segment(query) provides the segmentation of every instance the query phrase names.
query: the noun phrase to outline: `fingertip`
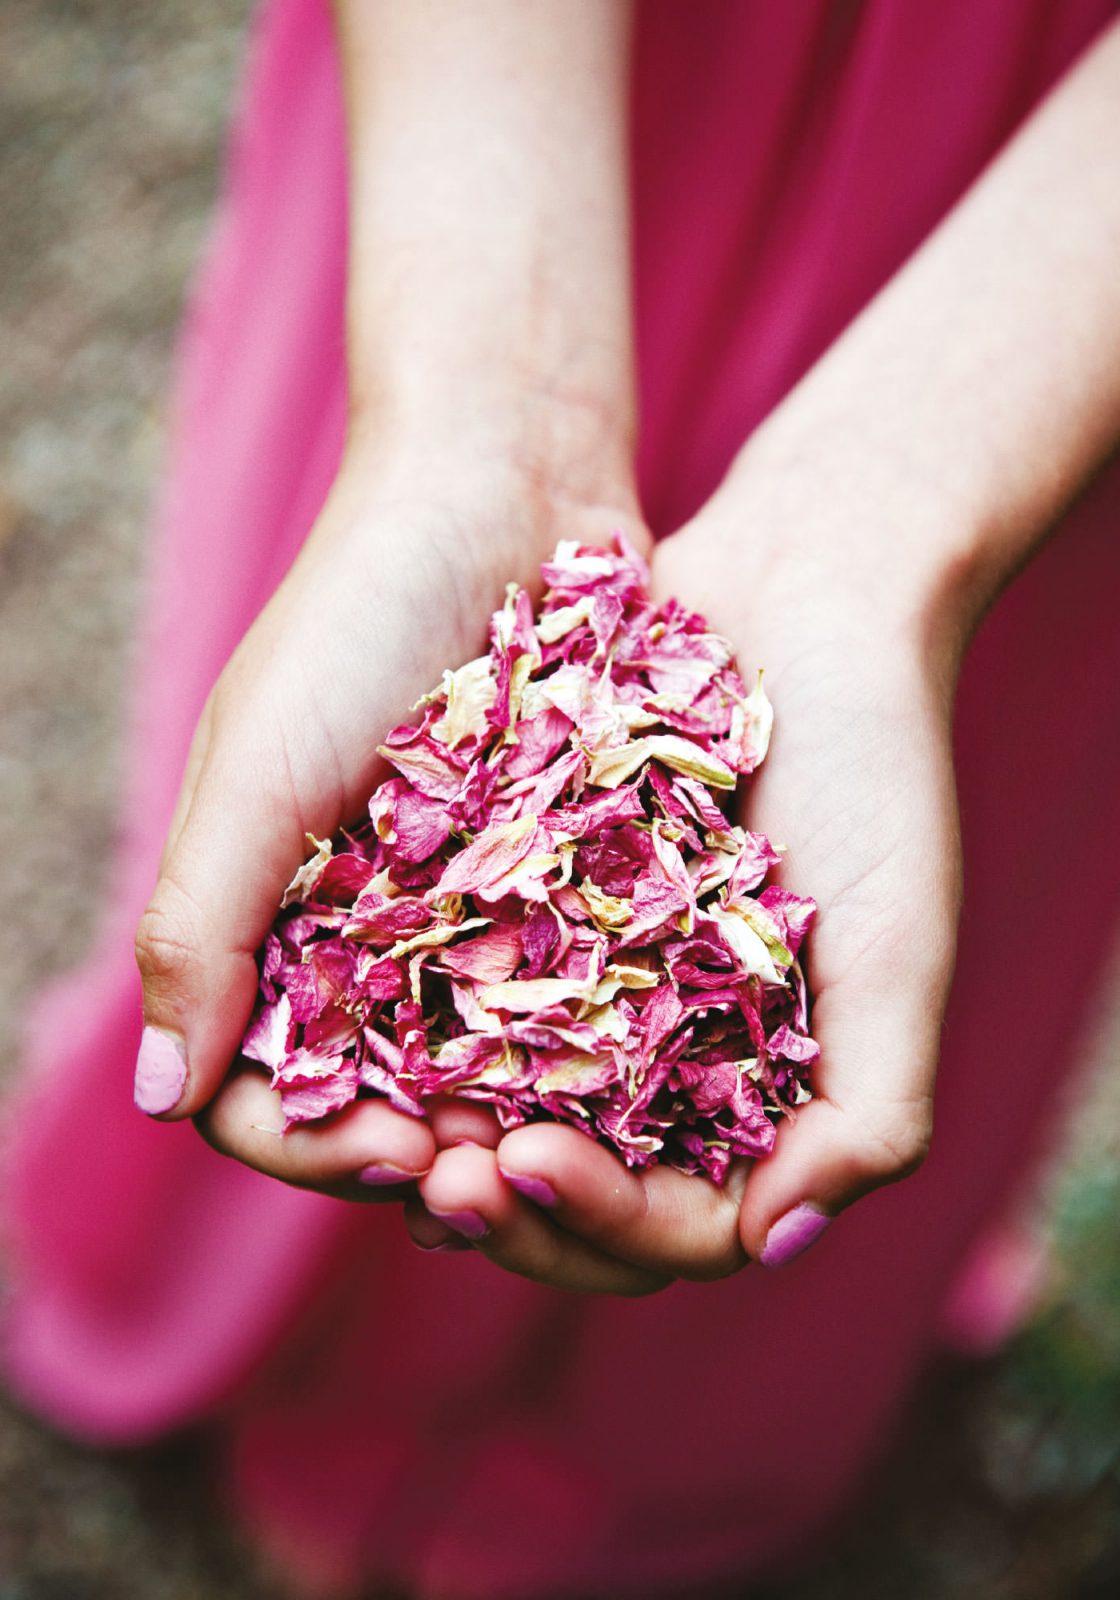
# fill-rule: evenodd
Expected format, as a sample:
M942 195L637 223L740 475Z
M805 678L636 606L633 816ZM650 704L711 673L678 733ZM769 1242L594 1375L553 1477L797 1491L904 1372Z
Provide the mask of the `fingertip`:
M555 1188L546 1180L509 1171L499 1163L499 1169L507 1182L523 1197L540 1207L547 1209L555 1208L559 1202L559 1197Z
M430 1131L422 1121L394 1110L384 1098L362 1098L322 1121L286 1126L281 1095L269 1086L268 1074L255 1063L242 1061L213 1098L194 1119L201 1136L219 1153L277 1179L356 1201L379 1202L404 1198L430 1170L437 1155Z
M356 1181L365 1188L380 1190L414 1183L425 1174L426 1169L415 1169L411 1167L379 1160L362 1166L355 1174Z
M813 1202L800 1202L770 1224L756 1256L762 1265L772 1269L782 1267L800 1255L821 1236L833 1219Z
M142 981L144 1026L135 1068L134 1099L138 1109L159 1120L174 1121L197 1115L218 1092L237 1055L252 1012L260 978L254 948L223 948L218 938L207 938L187 898L167 876L161 879L138 928L135 942L136 958Z
M138 1110L153 1118L169 1118L174 1116L183 1098L188 1072L185 1042L178 1034L150 1025L144 1025L134 1074L134 1102Z
M928 1107L916 1103L861 1111L819 1097L800 1110L795 1120L782 1127L772 1154L755 1165L748 1178L740 1210L740 1238L748 1255L768 1266L784 1266L815 1242L840 1212L876 1190L904 1179L920 1166L929 1145Z
M555 1187L558 1181L562 1186L567 1173L585 1174L588 1170L615 1173L620 1163L614 1155L576 1129L557 1123L535 1123L524 1125L505 1134L497 1147L500 1170L510 1179L544 1177Z
M438 1216L444 1216L473 1211L488 1214L495 1208L501 1207L505 1190L493 1151L472 1143L464 1143L448 1149L439 1150L430 1169L420 1181L421 1198L429 1211Z
M471 1144L495 1150L504 1135L493 1109L481 1103L449 1096L438 1096L425 1103L425 1110L438 1147L442 1149L465 1144Z
M639 1175L627 1168L620 1156L574 1128L558 1124L527 1124L507 1134L498 1147L497 1163L500 1176L510 1188L540 1208L559 1211L563 1225L579 1231L607 1226L602 1242L618 1238L640 1224L648 1206L648 1190Z
M755 1162L748 1173L739 1206L739 1232L742 1245L750 1259L770 1265L782 1264L801 1251L791 1249L787 1256L783 1242L797 1234L798 1218L802 1219L807 1234L812 1224L805 1207L832 1218L848 1203L836 1163L839 1127L835 1109L821 1098L799 1109L795 1118L780 1124L775 1145L767 1156Z
M403 1213L406 1230L412 1243L423 1253L458 1252L473 1250L474 1246L471 1240L457 1233L443 1221L432 1214L419 1198L411 1198L404 1203Z

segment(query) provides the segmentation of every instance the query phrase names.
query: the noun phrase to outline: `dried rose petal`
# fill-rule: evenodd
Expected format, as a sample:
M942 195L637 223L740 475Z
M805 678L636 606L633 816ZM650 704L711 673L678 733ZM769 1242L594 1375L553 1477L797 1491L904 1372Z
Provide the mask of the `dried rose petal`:
M315 853L294 878L261 954L261 993L242 1050L270 1070L289 1126L327 1116L371 1092L418 1116L428 1096L449 1092L490 1104L506 1128L545 1118L565 1121L618 1151L635 1168L657 1161L722 1182L733 1158L767 1154L779 1119L810 1097L809 1073L819 1051L808 1035L805 988L796 957L816 907L765 879L780 857L768 840L731 822L731 791L765 759L773 717L760 678L748 693L724 640L676 601L654 606L643 561L620 535L611 550L562 543L541 571L547 589L535 618L528 593L512 585L492 623L489 653L451 672L418 704L419 722L391 730L380 750L396 771L370 798L368 820L335 841L310 840Z

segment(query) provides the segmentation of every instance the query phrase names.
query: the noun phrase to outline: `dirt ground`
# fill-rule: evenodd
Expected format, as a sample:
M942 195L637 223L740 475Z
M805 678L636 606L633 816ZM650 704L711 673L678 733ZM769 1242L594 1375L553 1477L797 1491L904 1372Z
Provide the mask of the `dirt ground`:
M185 285L204 233L248 9L245 0L5 0L0 16L0 752L0 1085L11 1077L20 1006L38 981L76 961L88 945L113 833L123 689L149 501L163 443L169 354ZM871 1490L866 1509L817 1567L780 1590L780 1600L1097 1600L1120 1589L1120 1003L1110 997L1088 1035L1079 1108L1037 1207L1035 1224L1050 1254L1049 1284L1029 1326L996 1361L944 1365L918 1400L906 1438ZM214 1511L200 1443L187 1440L141 1455L91 1453L59 1438L0 1398L0 1600L262 1600L280 1590ZM1120 995L1120 961L1108 995Z

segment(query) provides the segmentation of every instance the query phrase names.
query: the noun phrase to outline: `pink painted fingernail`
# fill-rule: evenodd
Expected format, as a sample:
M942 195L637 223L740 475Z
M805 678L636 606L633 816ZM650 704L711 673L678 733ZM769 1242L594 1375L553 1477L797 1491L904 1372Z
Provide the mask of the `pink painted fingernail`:
M472 1240L480 1240L489 1234L490 1228L483 1216L476 1211L468 1210L450 1213L442 1213L429 1208L431 1213L457 1232Z
M557 1192L546 1181L537 1177L508 1173L501 1169L507 1182L519 1193L537 1205L548 1208L556 1206L558 1200Z
M451 1252L473 1251L474 1246L471 1241L465 1238L455 1238L432 1245L419 1244L414 1240L413 1242L419 1250L426 1254Z
M136 1106L148 1115L159 1115L171 1111L179 1103L186 1080L187 1070L185 1047L182 1041L160 1029L144 1026L135 1070L134 1099Z
M770 1227L759 1259L763 1265L773 1268L783 1266L806 1250L828 1226L831 1219L816 1207L808 1203L801 1203L784 1214Z
M385 1164L370 1164L361 1169L357 1174L357 1178L360 1183L371 1186L384 1186L415 1181L424 1174Z

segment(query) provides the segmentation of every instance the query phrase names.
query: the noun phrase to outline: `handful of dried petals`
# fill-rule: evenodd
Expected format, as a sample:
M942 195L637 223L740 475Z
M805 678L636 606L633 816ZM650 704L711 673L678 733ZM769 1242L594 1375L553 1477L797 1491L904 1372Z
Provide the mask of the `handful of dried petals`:
M633 1168L659 1161L722 1182L732 1157L767 1154L778 1118L809 1097L808 1072L819 1051L807 1034L806 995L796 956L816 906L764 880L780 856L765 837L733 824L720 803L766 754L773 715L760 680L748 694L725 641L676 601L654 606L643 561L619 535L612 550L561 543L541 573L547 589L535 618L528 592L513 585L492 621L490 653L452 672L418 704L419 722L392 730L380 751L397 771L371 796L368 821L317 848L290 885L261 954L261 993L241 1049L271 1070L288 1126L328 1116L367 1091L419 1116L425 1096L448 1093L488 1102L507 1129L530 1120L560 1119L614 1147Z

